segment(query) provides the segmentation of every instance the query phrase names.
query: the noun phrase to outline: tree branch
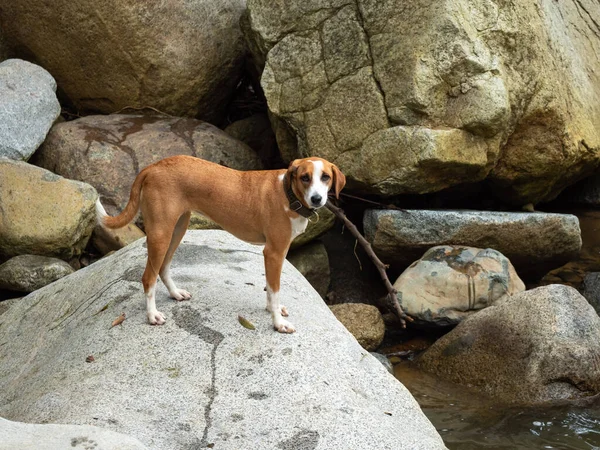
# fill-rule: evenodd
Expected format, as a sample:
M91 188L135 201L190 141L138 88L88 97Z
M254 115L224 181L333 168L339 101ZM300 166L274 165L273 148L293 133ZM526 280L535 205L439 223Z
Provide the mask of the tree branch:
M400 305L397 297L397 293L390 281L385 270L390 267L383 263L375 254L370 243L364 238L353 223L349 220L341 209L335 206L328 200L325 206L335 214L338 218L342 220L345 225L356 238L373 262L378 270L388 292L386 299L388 308L396 314L401 324L402 328L406 328L406 321L412 322L414 320L407 315Z

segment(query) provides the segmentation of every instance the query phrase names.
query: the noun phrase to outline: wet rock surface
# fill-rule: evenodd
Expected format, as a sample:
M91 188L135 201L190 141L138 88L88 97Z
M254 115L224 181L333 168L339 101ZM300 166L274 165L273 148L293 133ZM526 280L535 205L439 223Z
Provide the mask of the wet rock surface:
M600 393L600 319L589 303L573 288L560 285L549 285L502 298L492 305L464 320L452 331L441 338L421 356L418 362L420 367L450 381L471 386L506 402L522 404L537 404L586 399Z
M103 428L128 434L150 448L173 449L213 446L224 449L254 448L259 441L266 448L298 448L301 442L309 448L338 449L341 440L346 448L367 448L444 449L443 442L405 388L373 357L363 350L291 264L285 263L282 278L282 299L298 331L290 336L275 332L265 306L263 255L259 247L244 244L222 231L189 232L174 257L173 280L193 293L192 301L180 303L168 299L165 286L157 285L157 306L168 316L165 326L148 326L140 281L145 263L145 251L141 240L98 262L11 304L0 318L0 382L0 415L10 420L80 424L94 423ZM238 313L256 325L256 330L247 330L237 322ZM120 326L110 327L113 320L125 311L127 318ZM27 339L12 339L19 334ZM91 354L94 362L85 362Z

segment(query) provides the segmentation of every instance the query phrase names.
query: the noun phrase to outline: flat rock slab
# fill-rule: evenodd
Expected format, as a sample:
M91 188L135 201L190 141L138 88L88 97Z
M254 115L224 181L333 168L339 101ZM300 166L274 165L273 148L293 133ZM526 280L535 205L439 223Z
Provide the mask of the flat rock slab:
M134 436L150 448L162 449L203 448L210 444L219 449L281 448L339 449L341 441L346 449L445 449L442 440L407 390L343 328L307 281L286 261L282 277L282 298L298 331L290 336L274 332L266 306L262 249L242 242L221 231L189 231L174 258L173 273L176 282L193 293L192 301L179 303L167 298L167 290L159 282L156 304L169 318L164 326L147 325L141 282L146 253L143 239L98 262L11 304L0 317L0 415L10 420L95 425ZM239 324L238 314L253 322L256 330L248 330ZM120 326L111 327L111 323L124 311L127 318ZM94 362L85 362L89 355L94 356Z
M50 424L34 424L14 422L0 418L0 434L3 438L0 442L0 450L61 450L71 448L77 450L142 450L148 448L136 439L125 435L93 426Z
M379 257L386 263L405 266L420 258L425 251L432 247L440 245L462 245L480 248L491 248L500 252L510 260L521 277L539 277L554 268L559 267L577 256L582 246L581 233L577 217L569 214L451 210L409 210L405 212L388 210L366 210L364 217L364 229L366 237L372 244Z

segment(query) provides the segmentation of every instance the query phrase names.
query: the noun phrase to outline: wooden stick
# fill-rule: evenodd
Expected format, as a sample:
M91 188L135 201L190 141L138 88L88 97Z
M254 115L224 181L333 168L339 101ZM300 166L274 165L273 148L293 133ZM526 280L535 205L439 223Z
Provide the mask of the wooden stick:
M401 324L402 328L406 328L406 321L413 322L413 319L407 315L400 305L397 297L397 293L390 281L385 270L390 267L383 263L375 254L370 243L364 238L353 223L349 220L341 209L335 206L328 200L325 206L335 214L338 218L342 220L345 225L356 238L373 262L377 268L388 292L386 297L387 303L387 307L396 314Z

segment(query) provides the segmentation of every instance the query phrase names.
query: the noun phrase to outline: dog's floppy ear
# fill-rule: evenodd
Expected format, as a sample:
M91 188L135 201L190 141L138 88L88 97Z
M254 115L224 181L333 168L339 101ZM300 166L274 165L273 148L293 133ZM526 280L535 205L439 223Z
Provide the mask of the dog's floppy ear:
M339 199L339 194L344 187L346 183L346 179L345 175L341 172L337 166L332 164L332 170L334 175L333 186L336 199Z
M287 175L288 180L291 182L292 179L296 174L300 164L300 159L295 159L297 160L292 161L289 166L288 168Z

